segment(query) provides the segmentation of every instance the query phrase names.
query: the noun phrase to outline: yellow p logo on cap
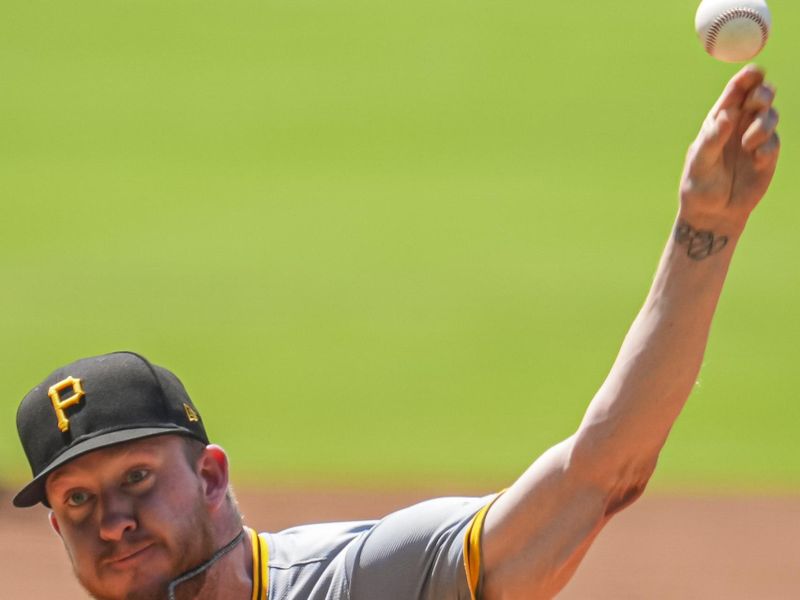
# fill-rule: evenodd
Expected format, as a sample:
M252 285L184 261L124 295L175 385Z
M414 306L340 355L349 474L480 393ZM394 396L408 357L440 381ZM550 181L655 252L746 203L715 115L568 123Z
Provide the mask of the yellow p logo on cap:
M69 420L65 415L64 410L69 407L78 404L85 394L81 386L80 379L74 378L70 376L50 387L48 393L57 417L59 430L65 432L69 430ZM61 399L61 392L71 387L73 393L69 398Z

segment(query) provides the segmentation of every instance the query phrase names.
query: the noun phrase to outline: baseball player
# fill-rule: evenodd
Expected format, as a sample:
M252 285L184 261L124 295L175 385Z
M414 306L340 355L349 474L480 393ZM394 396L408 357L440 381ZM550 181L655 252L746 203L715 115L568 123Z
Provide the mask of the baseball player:
M713 315L732 256L750 214L769 187L779 153L773 91L758 68L750 66L734 76L710 112L689 151L681 181L679 213L646 301L625 339L610 374L590 403L577 432L544 453L505 492L481 498L439 498L406 508L377 521L307 525L277 533L258 533L244 524L229 486L228 462L224 450L208 440L199 411L176 376L136 354L123 352L79 360L55 371L22 399L17 420L19 434L34 477L14 498L15 506L45 505L82 585L98 599L216 598L239 600L498 600L551 598L566 584L597 535L612 516L641 495L655 467L658 455L696 380Z

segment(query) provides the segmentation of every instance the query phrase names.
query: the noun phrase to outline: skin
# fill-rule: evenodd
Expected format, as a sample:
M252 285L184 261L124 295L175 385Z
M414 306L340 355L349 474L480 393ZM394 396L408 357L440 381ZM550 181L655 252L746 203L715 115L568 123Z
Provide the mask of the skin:
M174 578L207 560L214 552L236 536L241 529L241 521L226 494L228 487L228 464L224 451L218 446L206 446L194 467L190 465L183 452L184 439L175 435L161 435L97 450L77 458L56 470L46 481L46 491L52 510L49 516L52 527L61 536L79 582L96 598L103 600L165 599L167 584ZM250 542L246 540L202 575L180 585L179 598L249 598L252 583Z
M650 293L626 337L608 377L591 402L576 433L545 453L498 499L487 514L483 540L483 600L525 600L553 597L569 580L591 544L611 517L642 494L671 428L684 405L699 373L713 316L736 244L750 215L767 190L776 167L780 145L775 129L779 118L772 105L775 93L758 68L749 65L734 76L712 109L688 152L681 181L676 233L667 242Z

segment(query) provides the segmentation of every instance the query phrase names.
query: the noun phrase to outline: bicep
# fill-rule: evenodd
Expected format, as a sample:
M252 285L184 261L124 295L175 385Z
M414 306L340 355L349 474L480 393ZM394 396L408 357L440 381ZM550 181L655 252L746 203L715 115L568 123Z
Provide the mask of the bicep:
M549 598L556 594L567 582L594 539L610 517L609 510L609 491L573 465L574 436L548 450L493 504L486 517L482 543L482 600L506 600L520 598Z

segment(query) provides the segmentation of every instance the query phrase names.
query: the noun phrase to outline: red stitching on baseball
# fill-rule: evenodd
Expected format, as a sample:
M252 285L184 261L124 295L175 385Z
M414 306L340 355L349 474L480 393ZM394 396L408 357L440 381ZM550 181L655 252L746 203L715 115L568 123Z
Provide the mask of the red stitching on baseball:
M766 44L769 32L768 26L764 19L756 10L748 8L736 8L725 11L716 18L710 27L706 35L705 46L707 53L713 53L719 33L726 24L736 19L741 18L749 19L755 22L761 28L761 44L759 50Z

